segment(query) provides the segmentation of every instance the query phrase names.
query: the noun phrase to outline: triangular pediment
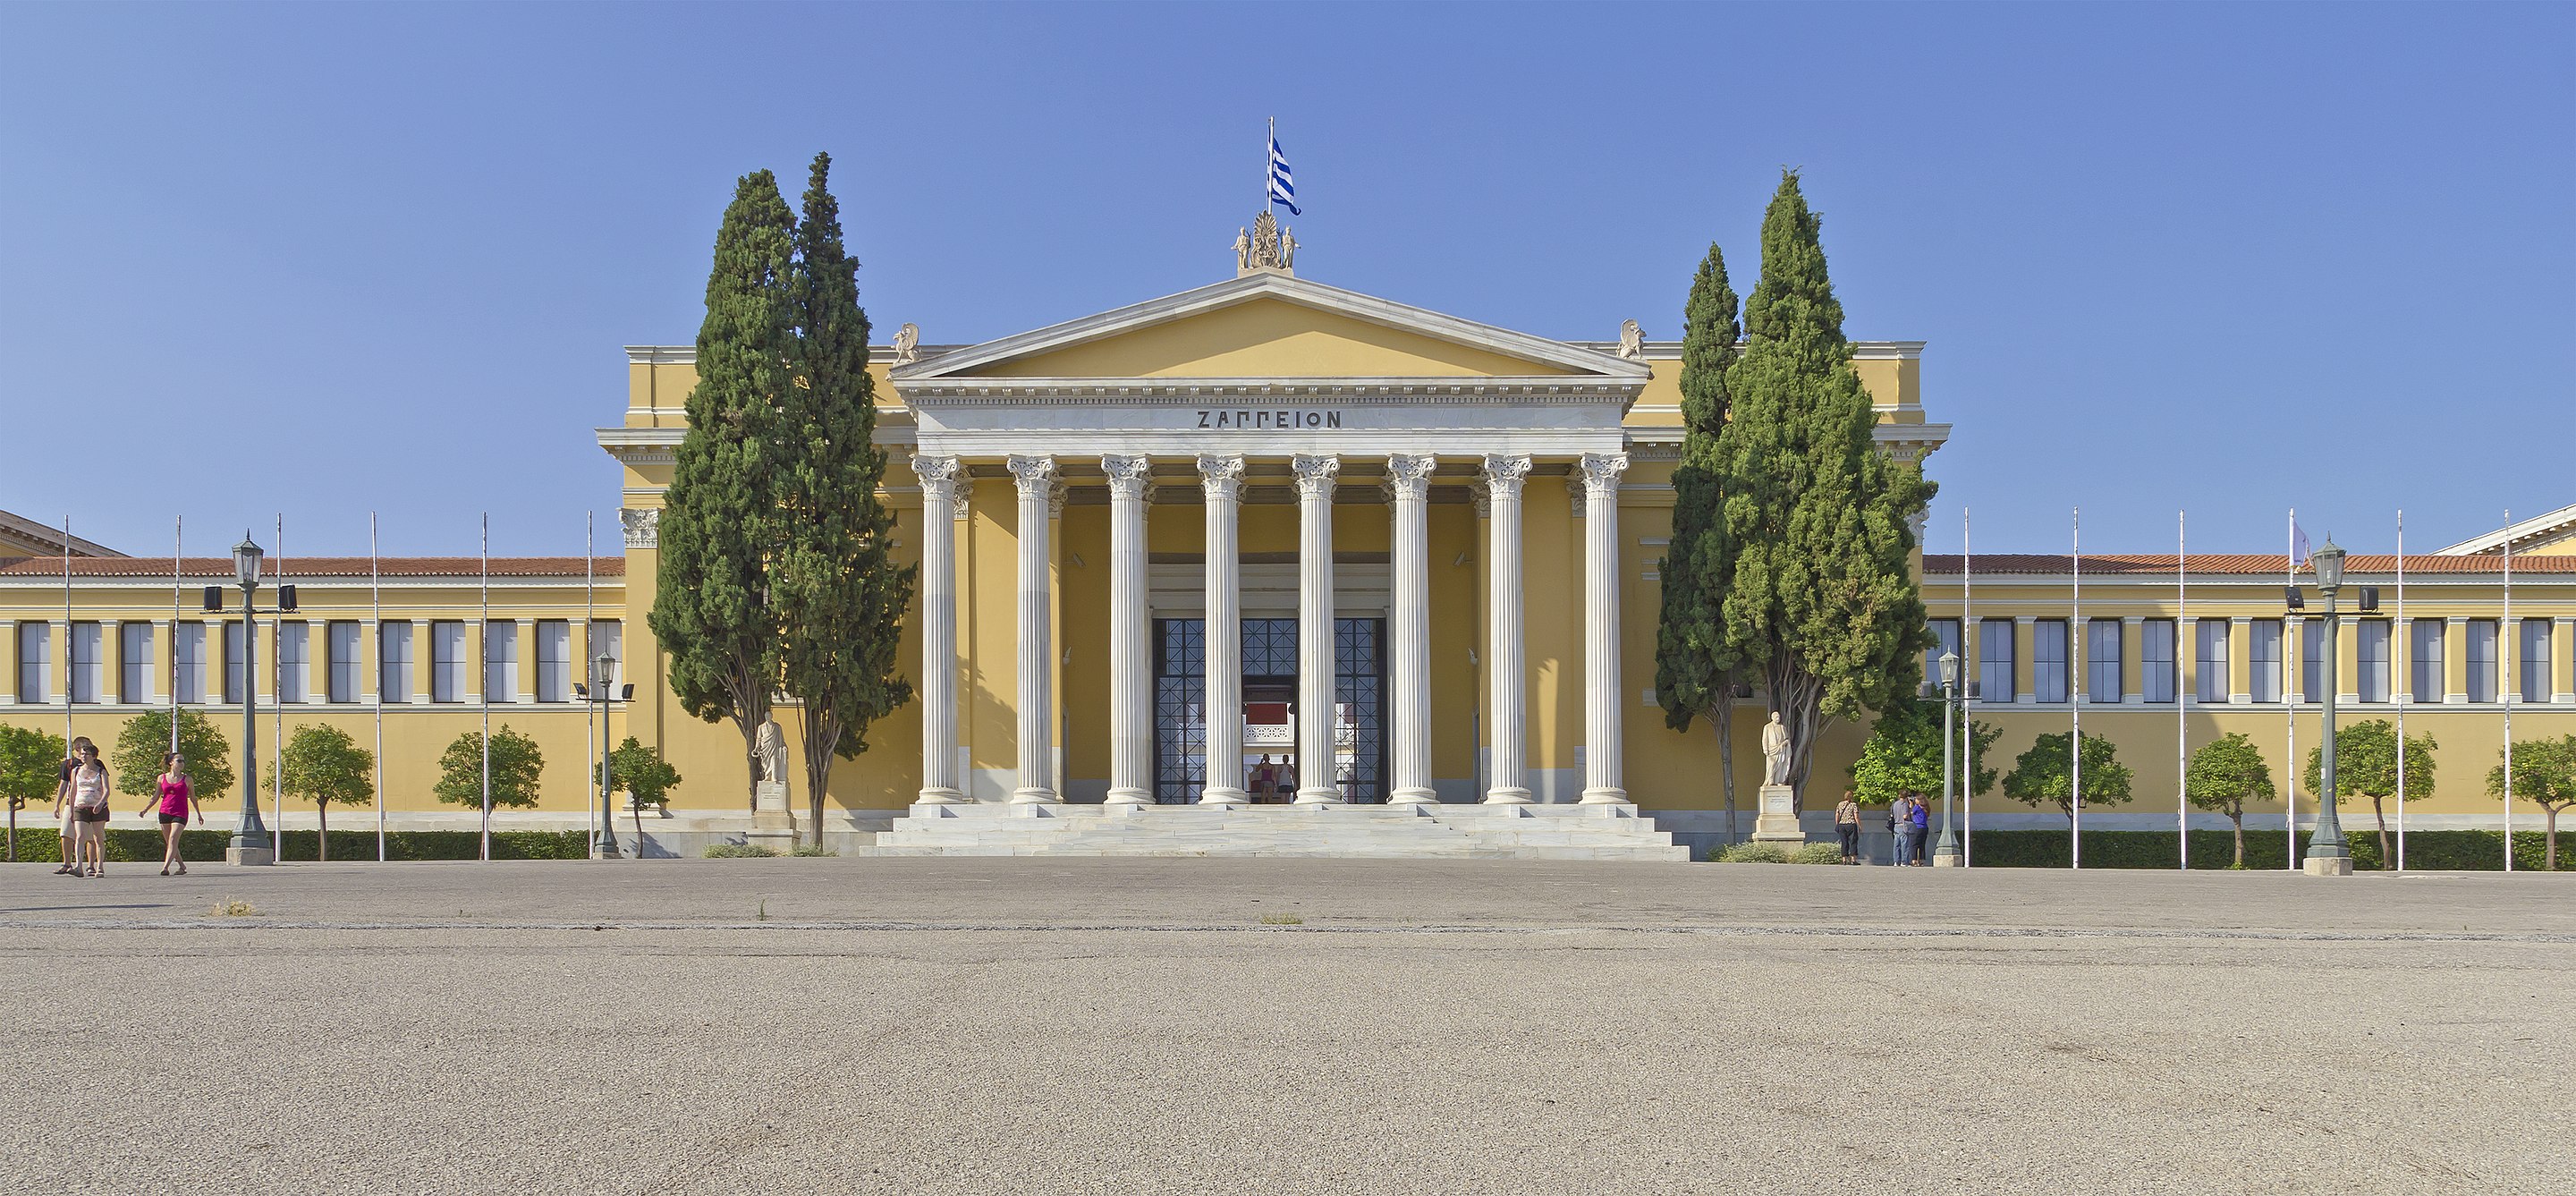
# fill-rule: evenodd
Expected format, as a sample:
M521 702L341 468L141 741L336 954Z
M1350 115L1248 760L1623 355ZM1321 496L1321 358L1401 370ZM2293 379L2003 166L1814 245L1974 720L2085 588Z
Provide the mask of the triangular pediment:
M1204 288L962 349L893 370L894 382L960 382L972 379L1243 379L1552 378L1599 383L1643 383L1648 371L1643 363L1541 337L1518 333L1275 273L1259 273Z

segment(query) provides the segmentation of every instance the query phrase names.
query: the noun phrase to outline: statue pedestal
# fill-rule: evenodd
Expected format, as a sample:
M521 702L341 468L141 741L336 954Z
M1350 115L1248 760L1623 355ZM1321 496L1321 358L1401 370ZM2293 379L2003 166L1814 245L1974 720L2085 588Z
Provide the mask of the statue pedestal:
M788 806L788 787L784 781L760 781L756 786L751 829L747 832L746 841L751 844L783 849L796 838L796 827Z
M1776 842L1803 843L1806 839L1796 809L1795 791L1791 786L1766 784L1758 790L1758 813L1751 839L1756 842Z

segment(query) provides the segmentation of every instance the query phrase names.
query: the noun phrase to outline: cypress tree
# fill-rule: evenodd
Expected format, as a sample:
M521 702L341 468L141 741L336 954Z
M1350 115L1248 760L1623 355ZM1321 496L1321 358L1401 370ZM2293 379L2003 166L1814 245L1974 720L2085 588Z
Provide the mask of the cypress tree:
M778 430L778 504L786 525L772 575L785 689L804 705L800 737L815 844L820 846L826 787L833 759L860 755L870 723L911 699L911 686L897 674L896 652L916 570L895 564L890 554L896 521L877 495L887 456L873 442L875 406L868 365L869 322L858 300L854 261L846 252L836 201L828 189L829 154L815 156L795 238L798 256L791 287L798 336L797 378L787 393Z
M1729 284L1721 249L1713 242L1695 277L1686 302L1680 377L1684 431L1682 458L1672 477L1676 495L1668 554L1660 566L1662 606L1657 634L1656 696L1672 729L1686 732L1695 718L1706 717L1719 737L1720 777L1731 835L1735 825L1736 793L1732 754L1731 709L1739 680L1737 651L1724 632L1721 615L1733 562L1719 513L1718 436L1728 417L1727 372L1736 359L1739 336L1738 297Z
M1909 523L1920 516L1933 490L1916 463L1895 461L1873 444L1874 411L1854 369L1820 241L1820 221L1804 201L1796 171L1786 171L1762 224L1762 275L1745 309L1748 343L1726 376L1732 416L1720 430L1713 469L1722 480L1723 537L1735 555L1720 617L1735 660L1764 676L1770 708L1780 714L1791 739L1789 783L1802 789L1817 737L1829 720L1856 720L1919 687L1920 653L1932 643L1911 561L1915 543Z
M757 777L756 737L780 680L779 652L767 586L767 560L780 539L774 435L797 350L789 285L794 221L769 170L743 176L717 235L696 351L697 383L685 402L688 422L659 524L660 570L648 624L669 657L669 682L683 710L707 722L731 718L743 736L747 808L753 804Z

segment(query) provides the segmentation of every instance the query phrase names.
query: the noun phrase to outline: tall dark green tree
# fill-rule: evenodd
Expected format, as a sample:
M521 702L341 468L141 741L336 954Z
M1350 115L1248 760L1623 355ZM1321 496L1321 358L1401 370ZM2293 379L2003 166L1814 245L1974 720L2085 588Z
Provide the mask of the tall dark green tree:
M1740 335L1737 296L1729 284L1721 249L1713 242L1693 281L1686 304L1679 382L1684 430L1682 458L1673 475L1676 498L1668 554L1660 566L1662 605L1657 635L1656 697L1671 728L1686 732L1695 719L1706 718L1719 739L1721 785L1732 835L1737 801L1732 752L1732 707L1739 682L1739 658L1722 625L1722 611L1733 560L1719 511L1722 483L1717 469L1718 439L1728 414L1727 372L1736 360Z
M777 502L777 429L799 355L791 281L794 221L769 171L743 176L718 232L696 347L697 384L686 400L688 424L659 521L659 574L649 625L669 659L669 682L683 710L707 722L731 718L743 735L747 808L753 803L758 772L756 738L781 679L780 655L768 588L768 563L782 537Z
M1764 679L1769 702L1790 735L1789 783L1803 787L1820 731L1831 721L1857 719L1919 686L1922 652L1932 642L1912 565L1911 521L1921 515L1933 491L1916 462L1896 460L1875 446L1872 401L1855 373L1820 241L1820 219L1806 206L1795 171L1786 172L1762 224L1762 276L1745 309L1747 345L1726 376L1730 416L1720 431L1713 469L1721 480L1723 535L1734 556L1720 617L1731 659Z
M876 492L888 458L873 442L875 406L868 364L869 322L858 300L856 265L845 248L836 199L828 191L829 154L815 156L796 234L797 260L790 284L798 336L797 376L778 420L778 509L786 522L770 577L785 691L803 703L799 731L815 845L820 846L828 777L835 757L854 758L865 750L870 723L911 699L911 687L896 671L902 617L910 602L916 569L895 564L891 553L896 521Z

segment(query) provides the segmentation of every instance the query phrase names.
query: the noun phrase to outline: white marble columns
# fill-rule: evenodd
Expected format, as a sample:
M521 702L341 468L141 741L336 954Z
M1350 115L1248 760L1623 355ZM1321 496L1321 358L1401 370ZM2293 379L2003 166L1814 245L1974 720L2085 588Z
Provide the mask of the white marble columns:
M922 488L920 591L923 662L921 677L923 772L918 802L937 806L965 802L957 774L957 758L955 538L953 511L961 486L966 484L957 457L915 455L911 462Z
M1294 801L1302 806L1340 802L1336 742L1336 680L1332 505L1339 469L1337 456L1297 454L1291 460L1298 496L1300 537L1299 570L1299 697L1297 706L1298 786Z
M1054 458L1046 455L1012 455L1007 462L1017 484L1018 589L1017 594L1017 784L1010 799L1013 804L1051 804L1060 800L1052 781L1052 676L1055 662L1051 638L1051 498L1058 481Z
M1584 508L1585 641L1583 663L1585 686L1585 785L1580 800L1586 804L1626 803L1621 766L1623 729L1621 712L1618 499L1620 477L1629 463L1625 454L1587 453L1580 458L1579 469Z
M1388 459L1386 481L1393 513L1391 566L1389 684L1390 804L1422 804L1436 801L1431 772L1429 671L1429 600L1427 543L1427 506L1430 478L1437 460L1431 455L1396 455Z
M1528 455L1487 454L1483 459L1483 480L1487 497L1489 546L1488 643L1492 758L1486 804L1531 804L1532 798L1525 782L1526 680L1524 673L1521 508L1522 487L1533 463Z
M1150 618L1147 588L1146 507L1150 494L1150 460L1140 455L1108 455L1100 460L1109 482L1111 504L1110 700L1111 704L1111 777L1105 803L1142 805L1154 800L1149 785L1152 773Z
M1206 771L1201 803L1219 805L1248 805L1249 795L1243 787L1241 757L1244 734L1242 699L1238 529L1238 510L1245 459L1242 455L1201 454L1197 459L1205 499L1204 634L1205 687L1204 692Z

